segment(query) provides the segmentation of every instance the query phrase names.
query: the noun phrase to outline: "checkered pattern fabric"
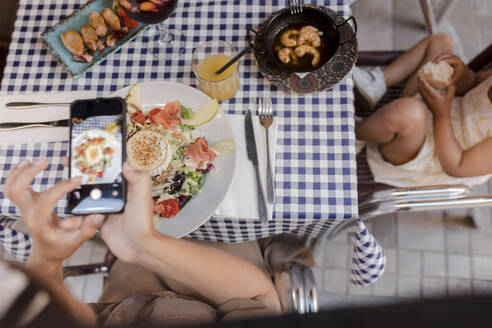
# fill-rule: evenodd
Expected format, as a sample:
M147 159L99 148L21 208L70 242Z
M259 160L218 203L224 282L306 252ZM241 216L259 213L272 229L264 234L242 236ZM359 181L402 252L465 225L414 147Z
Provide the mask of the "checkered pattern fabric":
M2 217L0 220L0 242L8 252L14 256L17 260L22 261L26 261L29 255L32 243L32 238L28 234L19 231L12 228L12 226L16 220L12 218Z
M384 271L386 263L386 258L382 249L371 234L366 228L362 221L358 220L357 221L352 229L355 233L353 255L351 266L351 283L360 286L364 286L376 281Z
M88 131L92 129L100 129L104 130L108 125L112 123L116 123L119 116L113 115L109 115L105 116L101 116L86 118L82 123L72 126L72 138L84 132ZM121 137L121 134L119 134L114 137L119 141Z
M13 145L6 145L0 144L0 215L20 216L18 208L9 201L3 193L3 188L7 177L10 170L14 168L18 163L25 159L32 162L39 158L47 158L49 164L47 169L36 176L32 184L32 188L36 191L41 192L63 179L68 177L68 169L64 168L61 162L61 157L68 155L68 142L51 142L49 143L32 143ZM62 215L66 212L67 204L66 199L60 199L55 206L55 212Z
M265 91L271 91L276 118L279 123L276 152L276 204L274 208L274 219L266 225L247 220L212 219L190 235L196 238L229 242L239 242L287 232L319 238L342 222L357 219L357 190L353 120L354 105L353 84L350 75L329 91L304 95L280 92L258 72L253 55L249 54L240 60L241 87L234 99L223 103L222 108L228 113L241 114L248 108L253 109L257 98ZM180 1L174 15L164 22L171 30L178 29L183 32L184 40L176 42L174 50L164 60L153 59L152 52L157 45L154 27L126 45L113 56L78 79L73 79L49 52L38 37L44 29L53 25L80 6L80 0L20 0L19 8L0 93L16 93L41 91L96 90L99 95L107 95L125 86L138 82L152 80L171 80L197 87L197 82L191 70L191 56L194 49L202 42L212 39L221 39L231 42L239 49L247 46L246 31L248 27L255 28L272 13L287 5L287 0L265 0ZM0 176L4 179L10 168L22 158L36 156L58 157L66 152L66 142L18 145L0 150ZM64 175L58 161L53 159L50 169L34 182L36 188L46 188ZM345 0L306 1L327 6L347 17L351 12ZM15 208L0 193L0 213L18 214ZM368 253L379 251L372 245L362 249ZM182 49L186 50L182 56L172 56ZM359 235L368 231L360 229ZM59 206L65 206L61 200Z

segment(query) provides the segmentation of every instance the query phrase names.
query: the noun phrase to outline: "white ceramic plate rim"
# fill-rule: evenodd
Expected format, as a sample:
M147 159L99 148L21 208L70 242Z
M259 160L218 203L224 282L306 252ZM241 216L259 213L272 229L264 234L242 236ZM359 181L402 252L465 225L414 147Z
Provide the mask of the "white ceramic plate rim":
M192 232L202 225L213 215L225 196L231 184L236 164L236 153L217 158L214 162L215 169L209 173L202 188L174 218L168 219L162 218L157 222L156 227L161 233L179 238ZM206 94L192 87L175 82L165 81L151 81L139 83L142 100L142 110L147 111L154 107L161 106L168 102L178 100L183 105L196 111L203 105L212 100ZM221 140L234 140L234 135L231 127L224 112L219 108L218 114L209 122L197 128L205 136L210 145ZM130 85L115 92L110 96L118 96L125 99L128 93Z

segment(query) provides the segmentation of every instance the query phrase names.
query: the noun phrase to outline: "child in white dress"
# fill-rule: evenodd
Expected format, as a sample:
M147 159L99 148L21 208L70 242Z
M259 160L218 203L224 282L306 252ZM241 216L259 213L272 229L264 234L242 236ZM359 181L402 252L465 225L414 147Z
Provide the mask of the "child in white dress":
M385 68L365 72L358 69L354 72L354 80L359 92L372 104L376 103L388 87L395 85L408 78L402 93L402 97L380 108L366 119L356 123L355 129L357 140L367 142L367 160L376 181L396 186L417 186L459 183L470 185L483 183L492 176L492 71L474 73L457 57L452 54L452 41L446 34L435 34L424 39ZM418 76L417 72L421 66L430 61L438 62L442 60L448 62L454 69L451 85L443 92L436 90L424 79Z

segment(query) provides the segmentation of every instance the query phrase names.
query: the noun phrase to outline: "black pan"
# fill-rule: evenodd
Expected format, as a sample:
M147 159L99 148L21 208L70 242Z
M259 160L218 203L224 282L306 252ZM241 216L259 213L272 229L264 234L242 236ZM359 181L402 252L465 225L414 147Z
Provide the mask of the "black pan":
M303 13L295 14L291 14L289 8L285 8L271 15L260 27L259 32L249 28L248 31L256 34L254 47L255 51L262 51L268 58L270 62L289 71L306 72L314 71L328 62L333 56L340 45L353 41L355 34L349 40L343 40L339 32L339 28L352 20L354 25L355 33L357 29L356 22L353 15L337 26L335 22L328 14L313 6L303 6ZM292 25L312 25L322 31L327 45L325 51L321 51L321 57L320 62L316 67L306 70L298 70L283 64L278 58L274 50L275 41L278 35Z

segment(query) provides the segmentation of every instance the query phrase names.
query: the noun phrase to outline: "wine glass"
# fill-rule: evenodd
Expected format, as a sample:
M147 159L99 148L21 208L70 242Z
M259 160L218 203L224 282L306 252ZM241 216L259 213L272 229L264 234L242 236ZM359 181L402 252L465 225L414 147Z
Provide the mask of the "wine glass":
M172 47L174 42L179 39L183 40L183 34L177 30L170 31L168 27L162 22L165 20L173 13L177 5L178 0L118 0L120 5L130 18L146 24L157 24L158 30L158 47L154 50L153 54L156 59L163 57L167 54L172 53ZM182 46L175 56L178 56L185 52Z

